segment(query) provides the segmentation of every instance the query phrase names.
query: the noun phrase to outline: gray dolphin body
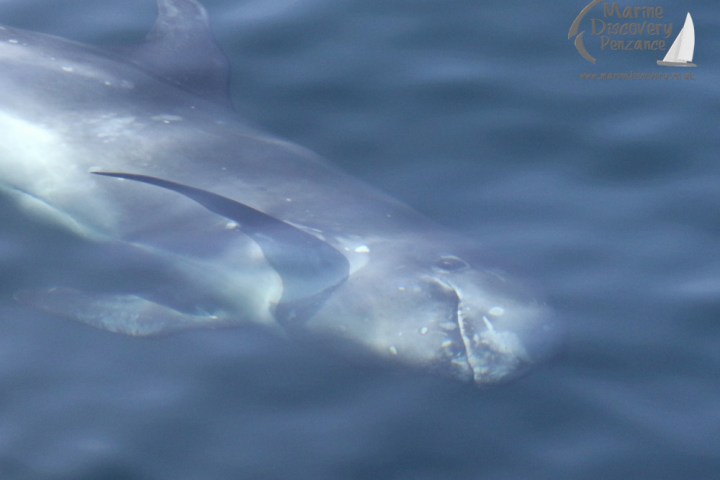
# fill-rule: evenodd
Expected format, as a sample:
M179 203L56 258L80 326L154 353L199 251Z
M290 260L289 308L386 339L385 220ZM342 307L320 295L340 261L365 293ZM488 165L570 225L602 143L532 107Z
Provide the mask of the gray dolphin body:
M121 55L42 34L0 26L0 205L33 225L51 225L64 238L45 241L18 227L25 247L14 256L15 264L42 265L42 273L17 280L14 298L25 305L112 331L134 335L150 335L187 328L256 323L292 335L338 341L380 357L482 384L492 383L517 374L544 354L552 328L549 310L502 276L473 264L473 244L442 229L408 207L337 170L307 150L260 132L237 119L227 104L227 67L210 36L205 10L195 0L158 0L159 18L146 43Z

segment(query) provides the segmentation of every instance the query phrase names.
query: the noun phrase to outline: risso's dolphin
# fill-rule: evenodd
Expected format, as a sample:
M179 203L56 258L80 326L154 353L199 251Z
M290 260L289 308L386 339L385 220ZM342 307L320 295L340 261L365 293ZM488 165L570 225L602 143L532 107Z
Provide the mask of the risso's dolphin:
M333 168L311 152L257 130L236 118L229 104L227 62L212 40L205 10L196 0L158 0L159 17L145 44L113 52L38 33L0 26L0 209L23 219L14 235L20 245L12 259L15 273L30 265L34 274L14 276L13 298L24 305L115 332L143 336L191 328L260 323L281 333L346 345L379 357L481 384L492 383L513 376L538 359L546 349L552 328L549 310L502 275L482 269L475 260L473 243L447 232L403 204ZM33 236L39 225L51 227L63 238L44 239Z

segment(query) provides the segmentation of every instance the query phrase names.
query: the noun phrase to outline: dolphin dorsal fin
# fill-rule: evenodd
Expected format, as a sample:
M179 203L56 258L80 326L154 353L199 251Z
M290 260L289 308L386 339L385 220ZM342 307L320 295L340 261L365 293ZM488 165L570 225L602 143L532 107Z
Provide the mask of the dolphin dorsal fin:
M238 223L240 230L254 240L260 247L268 262L281 277L283 284L283 293L280 304L290 304L310 298L318 298L342 284L348 278L350 265L345 256L328 243L285 222L239 202L208 191L158 178L144 175L126 173L93 171L94 174L145 183L176 192L198 203L210 211Z
M127 57L133 63L162 78L204 98L226 106L230 106L229 83L229 64L225 56L216 43L210 30L208 16L204 7L197 0L157 0L158 16L153 27L147 36L146 41L129 51Z

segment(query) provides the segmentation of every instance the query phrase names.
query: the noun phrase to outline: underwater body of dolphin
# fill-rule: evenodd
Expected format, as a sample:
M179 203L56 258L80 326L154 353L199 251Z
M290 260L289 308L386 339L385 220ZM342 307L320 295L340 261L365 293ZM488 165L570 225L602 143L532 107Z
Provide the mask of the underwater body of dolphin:
M28 237L18 261L44 265L44 274L19 281L13 296L21 304L116 332L144 336L187 328L256 323L292 335L349 344L374 355L481 384L497 382L523 371L546 351L552 327L548 309L499 274L483 270L473 263L473 244L442 229L399 202L341 173L308 151L255 130L238 120L228 105L226 63L210 36L205 9L194 0L158 0L159 17L146 43L119 54L40 34L0 26L0 203L31 223L54 226L75 241L52 242Z

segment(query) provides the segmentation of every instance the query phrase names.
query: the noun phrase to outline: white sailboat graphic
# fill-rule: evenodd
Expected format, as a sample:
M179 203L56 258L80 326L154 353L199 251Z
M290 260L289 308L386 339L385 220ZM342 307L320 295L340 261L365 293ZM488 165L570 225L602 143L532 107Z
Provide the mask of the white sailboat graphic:
M695 34L693 21L689 12L688 12L683 26L678 35L665 56L662 60L658 60L657 64L662 66L681 67L696 67L697 65L692 62L695 44Z

